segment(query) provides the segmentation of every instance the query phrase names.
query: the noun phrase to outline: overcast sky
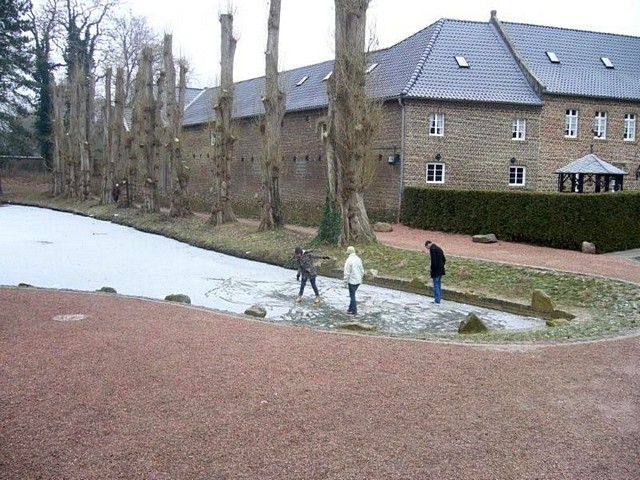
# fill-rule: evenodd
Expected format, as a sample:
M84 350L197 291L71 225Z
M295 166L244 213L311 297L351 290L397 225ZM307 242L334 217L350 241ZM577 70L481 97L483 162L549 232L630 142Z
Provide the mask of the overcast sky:
M441 18L478 21L489 21L491 10L497 10L498 18L506 22L515 22L640 36L640 0L610 0L606 2L585 2L581 0L537 0L524 2L512 0L447 0L440 2L425 0L371 0L367 17L370 31L374 32L379 48L388 47L424 28ZM122 0L125 5L129 5L133 14L147 17L150 26L159 31L173 33L174 48L191 62L193 73L189 86L213 86L219 78L220 28L217 14L226 12L230 3L234 8L234 28L238 42L236 51L234 77L236 81L264 75L264 52L266 44L266 25L269 1L263 0ZM280 68L285 70L330 59L333 55L334 0L282 0L280 42Z

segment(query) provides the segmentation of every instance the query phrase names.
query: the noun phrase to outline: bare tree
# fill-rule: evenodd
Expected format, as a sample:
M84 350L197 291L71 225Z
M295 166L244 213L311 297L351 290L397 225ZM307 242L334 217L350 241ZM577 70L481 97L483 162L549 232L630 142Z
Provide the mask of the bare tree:
M370 0L335 0L335 61L333 74L328 83L329 108L328 113L328 135L326 144L327 154L329 186L329 200L340 213L341 223L341 232L337 241L343 245L349 243L371 243L377 240L370 224L362 196L363 190L363 169L368 154L370 142L375 130L375 123L370 115L369 103L365 91L365 63L366 57L364 49L366 18L366 13Z
M64 111L65 95L63 86L52 83L53 95L53 117L52 124L53 134L53 149L52 168L53 180L52 195L59 196L65 194L66 188L65 189L68 167L68 143L64 123Z
M150 213L158 210L157 195L157 188L158 168L156 154L157 143L156 135L157 107L153 92L152 53L150 46L142 49L139 67L136 78L132 118L130 152L130 159L132 169L137 169L138 164L142 166L144 178L142 186L143 202L143 208ZM132 172L129 182L133 181L136 175ZM132 202L132 197L127 200Z
M230 180L229 167L232 157L235 138L232 131L233 82L233 67L235 51L237 41L233 35L233 13L220 14L219 18L221 25L221 82L217 102L214 108L216 115L214 130L215 146L214 150L213 191L213 206L209 222L215 226L228 222L235 221L235 216L232 210L229 191L229 184Z
M280 196L279 181L282 164L281 153L281 125L285 111L285 96L279 86L278 77L279 35L281 0L271 0L268 22L268 33L267 48L265 54L266 59L265 76L265 94L263 101L265 112L264 124L262 130L263 145L262 158L262 216L259 228L260 231L281 227L284 223L284 218Z
M180 64L180 77L178 91L178 99L176 103L175 87L176 83L175 68L172 51L172 35L165 35L164 44L164 68L166 72L166 103L167 123L164 143L167 152L166 159L169 165L170 175L170 217L181 217L190 214L187 195L188 179L188 172L182 158L181 142L182 132L182 123L186 90L186 65Z
M130 13L113 18L109 29L106 33L105 55L105 63L123 67L124 91L127 104L131 103L133 95L133 85L138 66L138 60L144 46L151 46L155 64L160 64L156 60L161 59L162 45L158 34L149 27L145 17L134 16Z
M115 183L115 160L112 149L113 145L112 139L113 131L113 123L111 117L111 89L112 69L108 68L106 72L105 83L105 96L103 106L103 154L101 204L107 204L112 203L113 199L111 194Z

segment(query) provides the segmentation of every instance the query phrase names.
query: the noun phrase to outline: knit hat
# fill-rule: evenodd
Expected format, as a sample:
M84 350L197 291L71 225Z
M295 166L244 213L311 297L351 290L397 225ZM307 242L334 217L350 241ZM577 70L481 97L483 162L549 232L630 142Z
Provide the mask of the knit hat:
M347 254L355 254L355 248L352 246L348 246L347 250Z
M303 253L303 249L302 248L298 246L299 247L295 247L295 251L294 249L295 254L301 254Z

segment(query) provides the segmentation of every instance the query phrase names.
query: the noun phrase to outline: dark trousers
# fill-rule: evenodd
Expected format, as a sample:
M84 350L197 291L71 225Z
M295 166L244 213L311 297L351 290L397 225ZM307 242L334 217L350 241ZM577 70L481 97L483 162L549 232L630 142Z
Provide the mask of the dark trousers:
M349 282L348 286L350 301L348 312L353 314L357 314L356 292L358 288L361 285L357 284L350 284Z
M309 278L310 283L313 290L316 296L319 296L319 292L317 287L316 284L316 277L314 276ZM299 297L303 295L307 280L307 277L302 276L299 293Z

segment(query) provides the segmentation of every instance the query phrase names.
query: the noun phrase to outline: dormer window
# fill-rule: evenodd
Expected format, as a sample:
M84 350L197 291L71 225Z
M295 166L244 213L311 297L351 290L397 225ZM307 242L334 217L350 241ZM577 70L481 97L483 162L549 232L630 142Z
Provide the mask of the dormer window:
M601 60L607 69L613 69L614 67L613 63L611 61L608 57L601 57Z
M555 52L549 51L547 51L546 54L551 62L554 63L560 63L560 61L558 57Z
M377 63L371 63L367 68L365 73L369 74L370 73L380 64Z
M462 68L469 68L469 65L464 56L455 56L456 61L459 67Z
M300 80L296 85L296 86L300 86L305 82L308 80L309 76L307 75L300 79Z
M327 81L331 78L333 71L330 71L323 79L323 81Z

